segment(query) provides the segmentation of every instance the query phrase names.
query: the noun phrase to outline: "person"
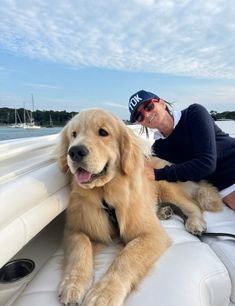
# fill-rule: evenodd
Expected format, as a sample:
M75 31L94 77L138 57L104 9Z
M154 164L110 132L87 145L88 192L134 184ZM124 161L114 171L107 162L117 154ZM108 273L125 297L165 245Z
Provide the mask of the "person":
M170 161L173 164L160 169L153 169L146 165L146 173L149 178L153 180L166 180L170 182L183 181L198 181L204 179L217 187L224 203L235 211L235 138L231 137L220 129L216 124L206 108L199 104L193 104L181 111L173 111L170 103L159 97L155 94L141 89L130 97L128 106L130 113L130 120L132 123L137 122L146 128L153 129L155 141L152 146L154 154L163 159Z

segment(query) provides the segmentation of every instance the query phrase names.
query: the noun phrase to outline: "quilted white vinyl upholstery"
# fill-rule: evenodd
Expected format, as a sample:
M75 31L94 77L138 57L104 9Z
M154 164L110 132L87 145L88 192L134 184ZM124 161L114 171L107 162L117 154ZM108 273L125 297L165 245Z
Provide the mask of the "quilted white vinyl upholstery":
M41 230L53 219L65 209L68 201L69 190L65 176L59 170L55 160L54 148L56 143L57 136L48 136L37 138L6 142L1 142L0 149L1 174L0 181L0 243L1 247L0 268L9 260L32 238Z
M173 238L174 244L155 265L151 272L142 282L137 290L129 296L124 305L127 306L141 306L145 305L152 306L212 306L228 306L231 292L231 285L228 273L224 266L207 244L202 243L196 238L186 232L185 231L180 221L176 219L164 222L164 225L172 238ZM24 291L18 299L13 302L11 301L5 306L39 306L44 305L57 306L61 305L57 298L57 289L61 275L61 267L62 251L58 250ZM112 261L119 247L114 244L113 246L104 248L97 256L95 260L95 282L99 279Z
M209 237L205 236L202 240L210 246L220 259L226 267L230 276L232 288L231 293L231 302L235 303L235 239L226 237ZM229 207L224 206L223 212L217 214L205 213L205 217L207 221L208 229L209 232L217 232L230 233L235 235L235 212L228 208Z

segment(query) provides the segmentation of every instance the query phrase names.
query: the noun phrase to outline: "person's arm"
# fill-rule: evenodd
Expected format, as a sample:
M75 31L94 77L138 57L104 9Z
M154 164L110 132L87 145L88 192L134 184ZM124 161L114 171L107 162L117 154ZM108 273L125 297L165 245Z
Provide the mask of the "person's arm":
M214 172L216 167L217 159L216 144L214 127L213 120L210 115L204 107L200 105L194 104L189 107L188 111L187 120L186 119L187 125L183 127L188 129L191 135L192 145L193 158L186 162L165 167L161 169L154 169L155 178L156 180L179 181L188 181L186 180L198 181L204 178ZM184 143L179 143L179 146L184 146Z

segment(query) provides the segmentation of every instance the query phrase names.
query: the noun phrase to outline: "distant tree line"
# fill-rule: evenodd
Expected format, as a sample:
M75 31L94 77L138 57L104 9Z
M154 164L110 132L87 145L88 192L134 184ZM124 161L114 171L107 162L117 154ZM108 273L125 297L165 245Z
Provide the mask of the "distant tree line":
M64 126L73 116L77 114L77 112L56 111L51 110L47 111L48 110L39 111L41 110L37 110L33 112L33 118L35 123L45 127L50 126ZM15 123L15 115L17 111L17 120L19 124L19 118L24 123L24 116L28 123L29 121L29 115L31 115L31 111L26 109L20 108L15 110L15 109L4 107L6 108L0 108L0 125L10 125ZM222 120L224 119L235 120L235 111L227 111L219 113L213 110L209 112L214 119L215 120ZM127 120L123 120L127 124L131 123Z
M216 111L212 110L211 112L210 110L210 113L214 120L225 120L223 119L230 120L235 120L235 111L227 111L219 113Z
M29 121L29 116L33 116L34 121L35 123L45 127L50 126L64 126L73 116L77 114L77 112L72 112L60 111L56 111L48 110L50 111L42 110L44 111L37 110L33 112L33 115L30 110L25 109L21 108L15 110L15 109L4 107L6 108L0 108L0 125L10 125L15 123L15 114L17 114L17 122L21 121L22 123L26 120L28 123Z

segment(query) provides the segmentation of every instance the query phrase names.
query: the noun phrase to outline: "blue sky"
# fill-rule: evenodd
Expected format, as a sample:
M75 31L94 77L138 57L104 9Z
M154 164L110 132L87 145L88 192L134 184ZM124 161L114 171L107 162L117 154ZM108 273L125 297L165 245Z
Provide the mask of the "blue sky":
M0 107L31 107L31 94L34 94L35 109L78 111L83 108L92 107L101 107L111 110L124 119L129 117L127 106L129 96L141 89L149 90L174 103L176 109L181 109L192 103L201 103L209 110L235 110L235 9L234 0L166 0L162 1L148 0L77 0L51 1L41 0L27 1L1 0L0 13Z

